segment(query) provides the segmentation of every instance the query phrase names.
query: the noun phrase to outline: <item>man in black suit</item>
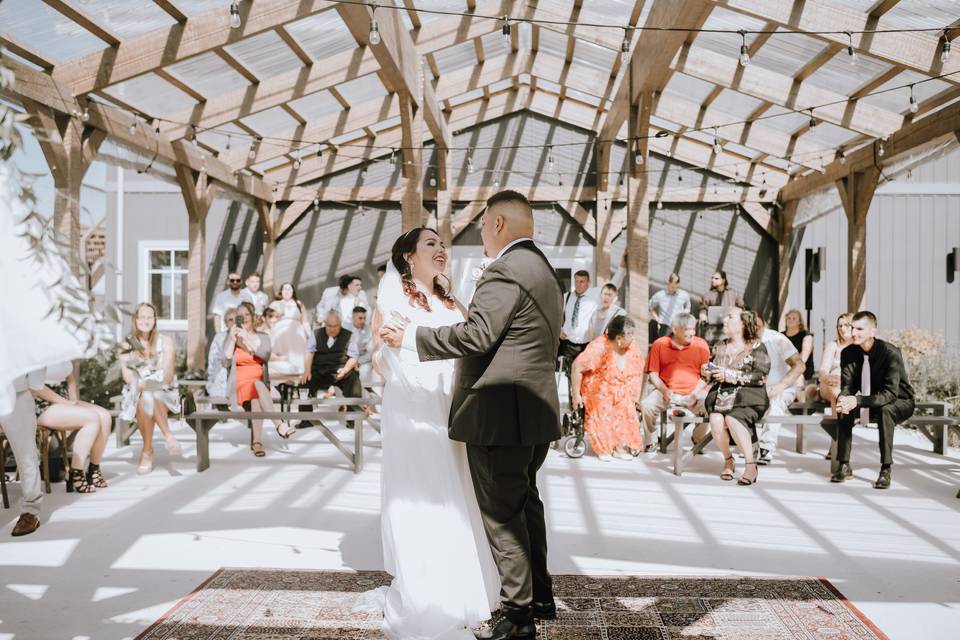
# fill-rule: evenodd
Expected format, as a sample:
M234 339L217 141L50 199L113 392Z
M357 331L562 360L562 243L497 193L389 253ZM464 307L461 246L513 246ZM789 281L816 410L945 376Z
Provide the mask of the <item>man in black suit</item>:
M500 614L476 634L479 639L534 638L534 618L555 618L556 612L547 565L547 547L543 505L536 484L536 474L548 454L549 443L560 438L560 416L554 364L560 338L562 311L562 287L551 265L533 242L533 211L524 195L506 190L488 199L481 232L486 257L494 258L479 281L464 323L435 329L420 327L413 331L388 326L380 333L388 344L417 350L421 360L457 359L449 427L450 439L465 442L470 470L484 526L502 582Z
M305 363L305 379L311 397L328 391L331 387L338 387L346 397L363 397L363 391L358 369L359 354L356 334L342 327L342 320L338 311L330 309L325 318L324 323L308 341ZM300 411L311 411L313 407L301 404ZM354 428L354 421L347 421L347 428ZM310 426L310 422L303 422L298 427Z
M877 320L875 315L868 311L860 311L853 316L852 331L853 344L844 348L841 354L841 391L837 401L837 411L839 420L837 452L838 468L831 478L832 482L841 483L853 475L849 463L852 445L852 428L859 417L861 424L876 422L879 426L879 444L881 455L881 471L874 485L876 489L886 489L890 487L894 433L896 425L909 418L914 412L914 393L908 379L900 350L896 346L876 338Z

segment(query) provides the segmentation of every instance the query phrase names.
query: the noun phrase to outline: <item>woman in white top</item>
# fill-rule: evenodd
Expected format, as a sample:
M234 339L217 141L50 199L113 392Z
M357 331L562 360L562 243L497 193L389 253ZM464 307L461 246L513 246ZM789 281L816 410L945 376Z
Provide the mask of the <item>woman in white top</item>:
M207 366L207 381L205 386L208 396L220 398L227 396L227 387L228 369L223 365L225 344L229 337L229 330L224 330L216 334L212 340L208 353ZM226 327L233 327L237 312L237 308L229 308L224 310L223 320Z
M828 343L824 350L819 369L819 396L825 402L830 403L834 416L836 408L835 403L840 391L841 382L840 365L841 353L844 348L852 343L852 313L843 313L838 317L836 327L837 339Z
M37 425L63 431L78 431L73 443L71 466L67 483L67 492L89 493L108 486L100 470L100 465L110 432L111 416L105 408L79 400L77 380L72 362L63 362L47 367L45 385L38 391L31 390L36 402ZM89 457L89 466L85 465Z
M134 309L134 328L120 357L121 371L125 384L120 416L126 420L136 419L143 442L143 448L137 470L139 474L150 473L153 463L153 440L154 426L159 426L165 440L168 452L172 455L181 455L181 449L169 427L168 412L180 412L180 401L175 366L176 349L173 341L169 336L159 335L157 328L156 309L150 303L141 303Z

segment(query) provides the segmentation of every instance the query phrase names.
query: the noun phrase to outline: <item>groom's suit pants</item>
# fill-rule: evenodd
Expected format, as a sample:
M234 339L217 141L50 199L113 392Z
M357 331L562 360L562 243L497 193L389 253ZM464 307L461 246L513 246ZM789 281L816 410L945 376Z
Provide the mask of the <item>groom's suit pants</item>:
M553 602L552 582L547 569L547 547L543 505L536 484L536 474L543 463L549 450L549 444L521 446L486 446L467 444L466 448L470 471L485 529L501 579L501 606L504 614L515 624L527 624L533 622L531 602Z

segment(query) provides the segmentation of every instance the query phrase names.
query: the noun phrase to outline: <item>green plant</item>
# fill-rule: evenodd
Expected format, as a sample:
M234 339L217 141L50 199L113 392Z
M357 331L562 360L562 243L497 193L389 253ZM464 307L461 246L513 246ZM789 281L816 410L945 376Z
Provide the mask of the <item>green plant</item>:
M79 368L79 391L81 399L109 409L113 406L111 398L120 394L123 386L123 382L118 361L118 354L116 349L102 351L94 357L81 361Z

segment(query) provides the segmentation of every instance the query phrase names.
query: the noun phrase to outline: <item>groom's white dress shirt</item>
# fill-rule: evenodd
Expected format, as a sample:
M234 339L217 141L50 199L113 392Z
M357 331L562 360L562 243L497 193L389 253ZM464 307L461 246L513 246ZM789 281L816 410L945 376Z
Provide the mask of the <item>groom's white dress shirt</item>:
M417 325L411 324L406 327L402 341L401 348L411 350L417 352L416 337ZM510 248L519 243L528 241L533 242L532 238L528 237L524 237L514 240L503 247L491 263L504 255Z

